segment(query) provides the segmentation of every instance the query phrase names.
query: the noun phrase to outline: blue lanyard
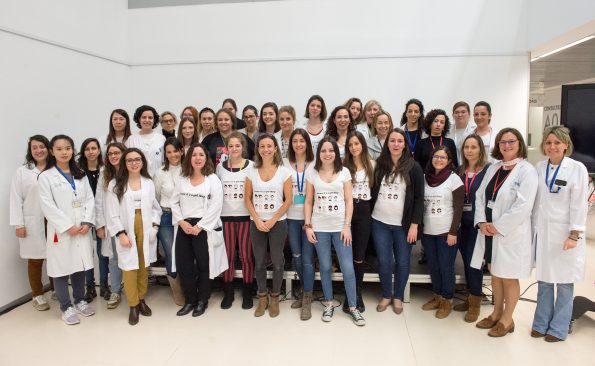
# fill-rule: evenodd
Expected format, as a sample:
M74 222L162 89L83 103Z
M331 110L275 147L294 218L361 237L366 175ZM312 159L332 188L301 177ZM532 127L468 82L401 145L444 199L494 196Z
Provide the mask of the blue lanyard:
M405 130L408 140L411 152L413 154L419 134L418 135L417 130L415 134L415 138L412 143L409 131L407 126L406 125Z
M298 192L299 193L301 194L303 192L305 175L307 164L304 164L304 169L302 173L301 179L301 183L300 184L300 179L297 162L295 165L296 173L296 180Z
M71 173L71 181L68 177L57 165L55 167L58 171L68 182L71 186L73 190L75 195L76 195L76 189L74 177Z
M551 193L557 193L559 192L561 188L559 186L556 191L552 191L553 187L554 184L560 168L562 161L560 163L556 169L552 178L550 182L548 183L549 174L550 168L550 163L548 159L548 163L546 169L546 176L545 180L546 186L548 186L550 194Z

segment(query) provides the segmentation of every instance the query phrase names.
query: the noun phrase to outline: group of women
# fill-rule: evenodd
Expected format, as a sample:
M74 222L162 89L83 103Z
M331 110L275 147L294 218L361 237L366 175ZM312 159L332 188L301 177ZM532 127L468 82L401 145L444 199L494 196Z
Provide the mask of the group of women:
M160 243L179 315L200 316L207 310L212 279L223 272L224 292L221 308L230 309L234 300L234 259L238 251L243 273L242 309L253 308L252 287L256 278L258 304L253 315L277 317L284 270L283 248L288 240L303 292L291 307L300 309L300 319L310 320L314 275L314 251L318 259L323 293L323 322L333 319L332 252L334 248L343 277L346 295L342 310L359 326L365 325L361 292L367 244L373 243L377 256L382 296L375 310L402 313L405 287L409 279L411 248L421 238L432 282L433 297L421 307L444 319L451 313L455 281L454 264L458 249L462 255L469 296L453 309L466 311L465 320L474 323L480 316L484 264L492 274L493 312L476 324L496 338L514 331L513 312L520 295L519 279L528 277L535 262L539 284L538 302L531 335L553 341L566 339L572 306L572 284L583 278L588 179L584 165L568 157L573 151L568 129L560 126L546 129L541 147L548 159L534 167L526 161L527 147L521 134L514 127L495 131L490 127L491 107L486 101L475 104L472 123L470 105L460 101L453 106L454 126L445 111L437 108L425 114L421 100L408 100L398 128L376 100L363 104L355 97L328 113L323 98L315 94L307 102L303 123L297 123L295 108L265 102L260 110L246 105L239 120L235 101L226 99L221 110L184 108L176 134L177 116L169 111L159 115L151 106L139 106L133 117L140 131L132 135L128 114L119 108L112 112L106 138L84 140L77 162L73 140L61 134L49 141L39 134L30 138L25 165L17 170L11 190L11 222L21 243L21 257L29 259L29 276L36 309L49 309L41 284L41 266L45 257L66 324L75 324L95 312L88 304L95 294L85 290L85 272L93 269L92 233L96 237L100 268L100 292L108 301L108 308L118 307L122 281L130 309L129 324L152 314L146 302L149 264L155 262ZM75 301L70 300L67 286L70 277ZM267 265L272 265L271 288L267 280ZM554 284L559 292L554 304ZM155 132L160 121L163 132Z

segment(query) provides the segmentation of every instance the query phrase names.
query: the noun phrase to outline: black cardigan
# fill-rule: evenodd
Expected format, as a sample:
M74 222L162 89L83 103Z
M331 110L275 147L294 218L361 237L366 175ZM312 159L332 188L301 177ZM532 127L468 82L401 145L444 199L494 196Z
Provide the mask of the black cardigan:
M402 220L402 226L407 236L407 234L412 223L418 225L418 239L421 238L422 223L424 206L424 175L422 169L416 161L409 173L409 178L411 183L406 185L404 208ZM375 183L371 191L371 199L372 211L373 211L378 195L380 187L379 182L386 177L375 177Z

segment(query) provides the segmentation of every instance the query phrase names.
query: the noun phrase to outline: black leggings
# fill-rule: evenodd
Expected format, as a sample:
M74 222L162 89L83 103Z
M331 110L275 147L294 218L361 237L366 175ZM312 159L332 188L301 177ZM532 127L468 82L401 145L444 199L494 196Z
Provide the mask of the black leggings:
M177 272L180 276L182 289L183 289L186 304L191 304L195 305L199 300L207 303L210 296L211 285L211 281L209 277L209 256L207 238L207 233L203 230L196 236L187 234L180 228L178 228L176 239L175 256ZM189 218L184 220L194 226L200 219L194 218Z
M367 248L370 237L372 220L371 217L371 205L369 200L354 200L354 207L351 225L354 267L356 282L356 286L358 289L362 287L364 272L364 262Z

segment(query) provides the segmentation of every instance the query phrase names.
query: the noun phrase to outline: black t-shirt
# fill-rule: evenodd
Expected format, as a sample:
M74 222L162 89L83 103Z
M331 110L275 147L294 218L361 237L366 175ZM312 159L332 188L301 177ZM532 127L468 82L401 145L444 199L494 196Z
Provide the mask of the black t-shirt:
M486 187L485 194L485 199L486 205L485 209L486 221L488 222L492 222L492 209L488 207L488 201L495 201L497 197L502 184L506 179L512 170L505 170L501 167L498 171L490 181ZM486 261L486 263L491 263L492 253L493 237L489 236L485 236L485 249L484 258Z

